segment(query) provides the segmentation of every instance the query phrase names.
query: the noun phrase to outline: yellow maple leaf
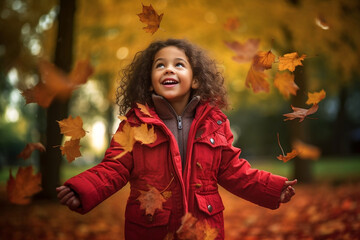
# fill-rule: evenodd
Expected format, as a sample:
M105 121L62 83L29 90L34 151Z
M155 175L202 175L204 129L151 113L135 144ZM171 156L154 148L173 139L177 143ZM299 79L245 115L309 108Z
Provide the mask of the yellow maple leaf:
M313 104L317 104L326 97L326 92L322 89L320 92L308 93L308 99L306 103L306 104L310 105Z
M71 115L68 118L60 121L57 121L59 125L62 134L63 134L66 136L70 136L72 140L73 139L79 139L85 136L86 133L82 127L83 126L83 122L81 118L82 117L77 116L77 117L73 119Z
M153 8L151 4L148 6L142 5L143 7L143 12L138 14L140 21L146 24L149 26L143 27L144 31L153 34L157 31L160 26L160 23L162 19L163 15L163 13L160 15L158 15L156 11Z
M271 69L272 67L272 65L275 61L275 56L271 51L261 51L257 53L254 57L253 62L254 67L259 70Z
M9 179L7 182L7 193L9 201L16 204L27 204L31 201L31 196L40 191L41 191L41 173L36 173L38 174L33 175L33 169L31 165L25 168L21 167L18 169L15 179L12 175L11 170L10 171Z
M137 104L137 105L141 112L147 116L152 117L152 116L149 111L147 103L146 105L145 105L138 103Z
M259 71L255 69L253 65L252 65L249 70L247 75L245 83L246 87L250 88L250 84L252 88L254 93L257 93L262 91L267 92L269 92L270 88L269 83L265 80L267 77L267 76L264 71Z
M134 137L134 128L132 128L128 122L125 122L121 131L116 132L114 135L114 141L118 143L124 151L118 155L113 158L113 159L117 159L120 158L128 152L131 152L133 148L133 146L136 141Z
M73 139L75 140L70 140L65 142L64 144L65 145L60 147L62 155L66 155L67 161L70 163L76 159L74 158L76 158L81 156L80 147L80 139Z
M152 125L150 129L148 129L148 124L142 124L138 127L134 128L134 138L135 140L140 142L143 144L150 144L156 141L157 137L156 133L154 132L154 128Z
M162 204L163 206L163 202L166 202L166 200L163 196L160 191L158 191L155 187L148 185L149 190L145 191L139 190L141 194L140 195L140 196L136 199L140 201L140 209L144 209L145 211L145 215L149 216L147 217L153 216L157 208L158 209L163 209Z
M302 67L302 63L301 61L305 59L306 55L304 53L300 58L297 52L292 52L294 53L289 53L284 55L283 57L279 57L279 64L278 68L281 72L282 71L287 69L292 72L294 71L296 66L301 65Z
M278 73L280 72L277 72L274 81L274 85L286 99L290 97L290 94L295 95L296 95L296 92L299 88L294 81L294 75L288 72Z

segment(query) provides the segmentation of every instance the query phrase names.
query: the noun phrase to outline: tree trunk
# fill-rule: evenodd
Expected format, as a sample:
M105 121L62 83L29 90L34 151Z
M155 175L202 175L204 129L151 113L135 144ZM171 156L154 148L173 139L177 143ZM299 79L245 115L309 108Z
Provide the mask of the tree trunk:
M42 198L53 199L57 196L55 189L60 183L60 171L62 156L59 147L61 145L62 137L57 121L67 118L68 112L68 101L63 101L55 99L46 111L46 134L45 138L46 146L46 152L40 156L40 169L42 176L42 192L38 195ZM75 9L75 0L60 0L60 9L58 19L58 34L54 60L55 65L65 72L69 72L72 66L73 54L73 33Z

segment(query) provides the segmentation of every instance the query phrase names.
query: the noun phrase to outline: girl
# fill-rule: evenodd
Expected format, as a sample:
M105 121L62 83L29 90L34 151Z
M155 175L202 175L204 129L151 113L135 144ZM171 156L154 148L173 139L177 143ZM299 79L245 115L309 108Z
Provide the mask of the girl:
M264 207L275 209L282 203L288 202L295 193L293 186L297 181L289 181L285 178L263 171L252 169L247 161L239 157L241 150L232 146L233 139L229 121L220 109L227 106L224 79L217 69L214 61L208 58L202 50L184 40L171 39L152 43L148 48L136 55L133 61L124 71L124 76L117 92L117 101L122 115L126 112L127 120L121 122L118 131L121 131L126 121L132 126L138 126L143 123L153 127L157 136L156 141L150 144L135 143L132 151L115 160L113 158L121 153L120 145L113 140L104 157L102 162L90 169L66 181L64 185L56 189L61 203L68 206L72 210L85 214L104 200L130 182L131 190L125 213L125 239L164 239L169 232L177 239L182 238L175 233L181 225L181 219L186 213L190 213L200 221L204 221L212 228L217 229L217 239L224 239L223 203L218 192L218 184L238 196ZM138 199L142 192L149 191L150 187L155 187L158 191L170 193L153 214L146 214ZM148 104L150 114L146 114L137 107L136 103Z

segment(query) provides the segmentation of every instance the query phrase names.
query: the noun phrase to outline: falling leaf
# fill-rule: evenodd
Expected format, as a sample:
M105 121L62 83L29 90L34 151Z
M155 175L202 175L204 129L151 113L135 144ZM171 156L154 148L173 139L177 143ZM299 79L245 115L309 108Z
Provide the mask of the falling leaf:
M294 148L291 152L286 154L286 156L282 155L279 155L277 158L285 163L290 160L294 158L298 155L298 153Z
M74 86L75 87L82 84L85 84L90 76L93 74L94 70L94 69L91 65L89 60L88 59L84 59L77 62L74 69L71 72L69 76L70 81Z
M313 104L317 104L326 97L326 92L322 89L320 92L308 93L308 99L306 103L306 104L310 105Z
M36 103L40 106L44 108L45 108L49 107L56 95L56 93L47 88L47 86L41 82L40 81L37 85L32 88L24 90L23 89L21 93L24 98L25 98L26 104L32 103Z
M114 135L114 141L118 143L124 151L118 155L113 158L115 159L120 158L128 152L131 152L133 148L133 146L136 141L134 137L134 131L133 129L128 122L125 122L121 131L116 132Z
M305 143L299 140L298 140L293 143L294 150L295 149L299 153L299 157L303 159L317 160L320 156L321 155L321 151L318 147L308 144Z
M149 185L148 186L149 190L145 191L139 190L141 194L140 195L140 196L136 199L140 201L140 209L146 210L145 211L145 215L149 216L147 215L153 216L157 208L158 209L163 209L162 204L167 201L166 200L160 192L156 188Z
M248 62L252 61L258 50L258 48L260 41L259 39L249 39L243 44L242 44L237 41L229 42L225 41L225 45L236 53L237 55L233 57L233 60L240 63Z
M285 155L284 151L281 145L279 137L279 133L277 133L277 138L278 144L281 150L282 154L282 155L277 156L277 158L285 163L290 160L297 156L298 154L298 152L294 149L289 153L288 153Z
M253 64L256 69L259 70L271 69L272 67L272 65L275 61L275 56L271 51L261 51L256 54L253 59Z
M66 155L66 158L69 163L70 163L76 159L74 158L76 158L81 156L80 147L80 139L73 139L75 140L70 140L65 142L64 144L65 145L60 147L62 155Z
M301 65L302 67L302 63L301 61L305 59L306 55L304 53L300 58L297 52L292 52L294 53L289 53L284 55L283 57L279 57L279 65L278 69L281 71L288 69L288 70L292 72L294 71L296 66Z
M31 196L37 193L42 190L41 185L41 173L36 173L38 174L33 175L33 170L32 166L29 166L25 168L19 167L15 179L12 175L11 170L10 171L9 179L7 182L7 193L9 201L16 204L26 204L30 203Z
M143 144L150 144L156 141L157 137L157 136L154 131L154 127L152 125L150 129L148 129L148 124L142 124L138 127L134 128L134 138L135 140L140 142Z
M83 127L83 122L81 118L82 117L77 116L77 117L73 119L71 115L68 118L60 121L57 121L59 125L62 134L63 134L66 136L70 136L72 140L77 139L79 139L85 136L86 133L82 127Z
M249 70L247 75L245 83L246 87L250 88L250 84L252 88L254 93L257 93L262 91L267 92L270 90L269 83L264 79L268 77L267 76L263 71L259 71L254 68L253 65L252 65Z
M36 143L28 143L18 156L18 158L28 159L34 150L38 150L42 152L46 151L46 149L43 145L42 143L38 142Z
M292 95L296 95L296 92L299 88L294 81L294 75L288 72L278 73L280 72L277 72L274 81L274 85L280 92L284 97L288 99L290 97L290 93Z
M160 26L160 23L162 19L163 15L163 13L160 15L158 15L156 11L153 8L151 4L148 6L144 6L143 4L143 12L136 15L140 16L139 17L141 22L142 22L149 25L143 28L145 31L150 33L153 34L157 31Z
M240 23L238 18L236 17L232 18L228 18L224 25L224 27L226 30L233 31L240 27Z
M140 110L143 114L147 116L152 117L149 111L148 105L147 104L145 105L138 103L137 104L137 105Z
M307 109L300 108L291 106L292 110L293 108L293 113L291 113L283 114L283 116L287 117L284 121L290 120L294 120L295 118L299 118L299 122L302 122L307 116L315 113L318 109L318 104L314 104L311 108Z
M218 230L216 228L212 228L208 223L206 220L202 221L200 221L196 218L192 216L190 212L186 213L182 219L182 223L178 230L176 231L178 239L181 240L215 240L218 234Z

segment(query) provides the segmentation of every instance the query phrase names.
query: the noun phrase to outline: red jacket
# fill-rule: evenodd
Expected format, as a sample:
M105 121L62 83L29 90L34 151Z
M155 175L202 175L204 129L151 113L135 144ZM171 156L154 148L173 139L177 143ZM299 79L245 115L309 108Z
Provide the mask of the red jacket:
M183 172L177 143L170 131L157 115L154 109L150 109L151 117L145 115L137 108L131 109L127 115L128 122L133 126L137 126L143 123L154 126L157 138L153 144L143 145L137 141L134 145L133 151L116 160L111 159L122 151L113 139L106 153L102 162L88 170L68 180L65 184L77 192L81 200L81 208L77 211L83 214L89 211L121 188L129 181L131 188L130 196L128 200L125 215L125 238L133 240L140 239L163 239L168 232L175 232L180 226L182 217L187 211L200 220L206 220L212 228L217 228L219 232L217 239L224 239L224 225L223 214L224 206L218 191L218 184L234 194L259 205L276 210L279 206L280 195L286 178L263 171L252 169L246 160L239 158L241 150L232 146L233 136L230 130L229 120L219 109L208 104L201 104L197 107L195 117L190 129L188 140L185 168ZM140 203L137 199L140 194L139 190L148 191L148 185L154 186L160 191L164 190L171 191L171 197L164 202L162 210L157 209L152 219L145 216L145 211L140 209ZM124 124L120 124L119 131Z

